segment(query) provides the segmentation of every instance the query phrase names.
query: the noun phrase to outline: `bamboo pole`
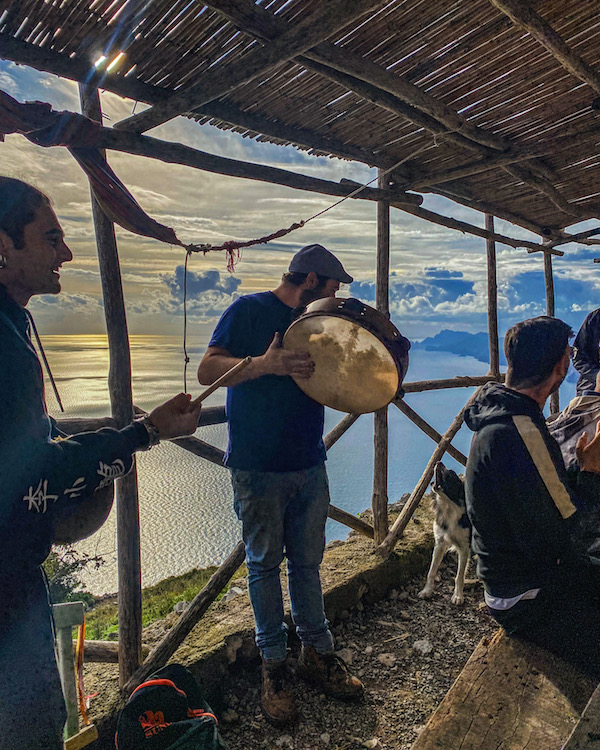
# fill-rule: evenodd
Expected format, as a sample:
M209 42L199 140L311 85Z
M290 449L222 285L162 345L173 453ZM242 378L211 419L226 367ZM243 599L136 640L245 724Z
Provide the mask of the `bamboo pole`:
M134 458L132 471L126 476L116 480L118 564L119 660L120 685L124 684L139 665L141 660L141 641L142 619L140 541L137 471ZM110 360L108 380L112 415L118 427L123 427L131 422L133 415L131 364L127 323L114 225L105 215L92 194L92 210L95 228L105 312ZM101 122L102 113L99 93L96 88L80 85L80 97L83 114Z
M552 261L552 256L548 253L544 253L544 270L546 297L546 314L550 317L555 317L555 300ZM560 412L560 398L558 390L550 395L550 414L556 414Z
M500 376L499 353L498 320L497 307L497 278L496 249L494 240L490 238L486 238L487 264L487 298L488 328L490 359L490 369L489 374L496 377ZM485 228L490 234L494 234L494 217L486 212L485 219Z
M392 552L393 548L413 515L428 487L434 472L435 466L441 459L451 441L462 426L466 408L472 403L479 393L479 388L471 397L465 406L455 418L449 428L443 436L427 465L420 479L393 525L385 540L376 550L381 556L386 557Z
M374 451L372 504L373 516L374 538L376 545L381 544L387 535L389 527L388 518L388 410L387 406L375 412L374 419L373 447ZM388 201L378 201L377 206L377 248L376 271L376 309L389 318L389 278L390 256L390 206ZM388 187L389 181L383 170L378 170L378 188L384 190Z
M437 443L441 442L442 435L427 422L401 398L396 398L393 402L399 410L427 435ZM447 449L447 453L464 466L466 466L467 460L466 456L449 444Z
M196 596L175 625L150 653L143 663L129 679L124 687L124 691L127 696L153 672L162 667L174 653L201 618L243 562L245 558L245 550L244 543L240 541L231 553L209 580L205 586Z

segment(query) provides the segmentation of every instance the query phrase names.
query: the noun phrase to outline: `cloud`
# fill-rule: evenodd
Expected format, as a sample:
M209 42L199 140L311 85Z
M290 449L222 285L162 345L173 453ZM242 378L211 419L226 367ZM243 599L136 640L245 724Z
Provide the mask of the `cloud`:
M185 279L185 268L182 264L175 268L175 273L170 275L164 275L162 279L169 289L173 297L182 302L184 298L184 283L186 288L188 300L192 300L212 291L229 297L238 290L242 280L234 276L225 276L221 281L221 273L217 270L210 270L199 273L187 270L187 283Z

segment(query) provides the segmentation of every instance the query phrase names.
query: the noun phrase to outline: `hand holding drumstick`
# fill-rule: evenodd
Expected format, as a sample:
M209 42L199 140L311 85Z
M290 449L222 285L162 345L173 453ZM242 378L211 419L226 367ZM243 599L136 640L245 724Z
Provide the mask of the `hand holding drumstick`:
M193 434L197 428L202 406L202 401L220 387L227 384L227 382L250 363L251 358L247 357L225 373L203 392L200 396L193 400L189 394L181 393L157 407L149 415L149 419L159 432L160 439L167 439Z

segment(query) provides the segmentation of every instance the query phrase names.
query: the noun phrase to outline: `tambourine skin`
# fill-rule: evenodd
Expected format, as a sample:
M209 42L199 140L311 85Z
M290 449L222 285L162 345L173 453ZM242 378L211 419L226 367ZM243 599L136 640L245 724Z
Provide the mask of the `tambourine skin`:
M314 302L291 324L284 336L283 347L308 351L315 364L315 371L309 380L294 378L298 386L309 396L321 404L349 413L368 413L384 407L399 393L408 367L408 351L411 344L382 313L353 298L325 298Z
M114 482L111 481L108 485L84 497L78 498L65 504L56 512L54 528L53 543L57 545L63 545L72 544L90 536L102 526L109 516L114 500Z

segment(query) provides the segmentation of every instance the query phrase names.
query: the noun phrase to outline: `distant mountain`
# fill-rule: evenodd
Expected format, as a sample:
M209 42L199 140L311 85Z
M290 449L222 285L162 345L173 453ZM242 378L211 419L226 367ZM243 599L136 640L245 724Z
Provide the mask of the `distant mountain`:
M434 336L412 344L413 348L419 350L448 352L462 356L471 356L484 363L490 363L488 337L486 333L471 334L467 332L455 331L445 329ZM503 351L500 349L500 365L505 367L506 363Z

